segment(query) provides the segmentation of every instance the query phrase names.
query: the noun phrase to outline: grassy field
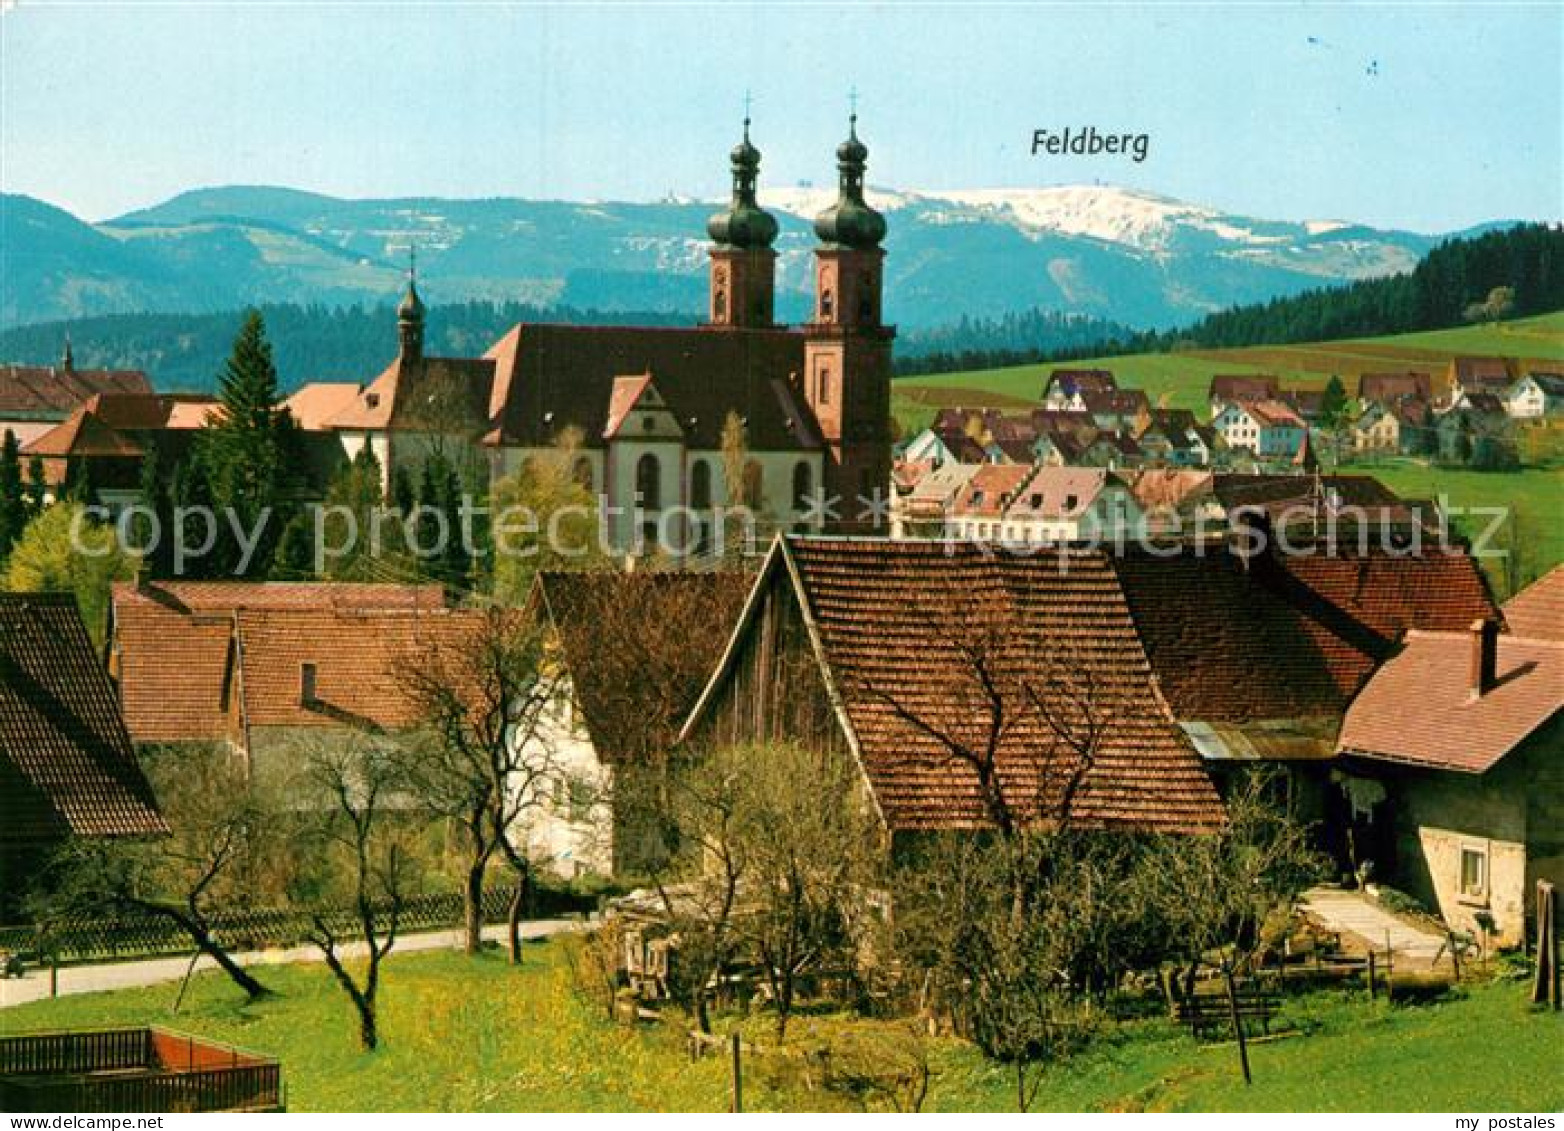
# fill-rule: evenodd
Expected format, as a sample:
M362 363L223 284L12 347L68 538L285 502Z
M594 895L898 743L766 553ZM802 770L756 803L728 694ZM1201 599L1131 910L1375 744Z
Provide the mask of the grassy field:
M689 1063L677 1032L667 1028L629 1029L613 1025L570 991L560 943L532 946L527 967L513 970L498 955L471 960L452 953L391 958L383 994L384 1047L372 1055L357 1051L350 1009L321 966L298 966L267 971L277 996L251 1007L220 975L198 976L179 1015L169 1016L174 985L68 998L0 1011L0 1033L51 1027L160 1023L281 1056L292 1110L725 1110L727 1069L720 1056ZM1527 1010L1519 983L1494 983L1436 1005L1391 1007L1340 994L1318 994L1288 1002L1286 1018L1305 1035L1253 1047L1254 1087L1242 1087L1231 1047L1198 1045L1161 1019L1127 1025L1080 1057L1050 1069L1037 1104L1049 1110L1558 1110L1564 1107L1564 1077L1557 1060L1564 1019ZM1011 1110L1012 1074L958 1041L931 1042L930 1110ZM835 1096L774 1084L757 1067L746 1084L749 1108L806 1110L841 1105ZM841 1028L840 1018L804 1018L796 1027L798 1041Z
M1368 339L1102 358L1066 363L1070 366L1111 368L1123 385L1144 389L1154 402L1203 411L1210 379L1214 373L1272 372L1291 385L1320 388L1333 373L1341 375L1351 393L1357 374L1364 370L1443 369L1456 354L1486 354L1555 361L1564 360L1564 311L1511 322ZM893 386L893 409L904 430L927 426L933 405L1033 405L1040 399L1047 373L1058 366L1045 364L984 371L932 375L898 380Z

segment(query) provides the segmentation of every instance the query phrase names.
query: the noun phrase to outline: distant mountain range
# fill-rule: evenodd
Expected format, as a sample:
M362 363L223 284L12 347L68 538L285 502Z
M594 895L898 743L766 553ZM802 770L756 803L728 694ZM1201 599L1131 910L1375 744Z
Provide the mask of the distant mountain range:
M678 199L652 203L437 199L347 200L275 187L229 187L190 191L152 208L93 225L29 196L0 195L0 328L105 314L227 311L252 303L379 305L395 298L413 245L426 298L438 304L480 300L585 309L699 314L704 305L707 242L703 226L715 203ZM870 198L890 219L887 312L900 326L915 329L1036 308L1085 314L1139 327L1169 327L1228 306L1408 269L1443 238L1335 221L1290 222L1252 219L1139 191L1104 186L870 192ZM832 199L832 189L772 187L761 199L779 217L779 317L797 321L808 308L812 216ZM1506 226L1499 222L1449 236Z

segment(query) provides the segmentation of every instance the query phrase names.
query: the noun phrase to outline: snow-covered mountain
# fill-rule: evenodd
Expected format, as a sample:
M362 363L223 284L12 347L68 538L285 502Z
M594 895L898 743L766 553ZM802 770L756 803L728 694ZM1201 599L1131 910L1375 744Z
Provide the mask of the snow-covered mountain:
M435 199L345 200L281 188L235 187L189 191L150 209L93 225L29 197L0 198L0 239L7 251L7 281L0 298L0 326L111 312L222 310L251 302L377 303L395 298L409 246L417 246L425 293L436 304L478 299L507 299L599 309L701 311L706 283L705 219L718 202L672 199L653 203ZM1094 185L1013 189L869 190L870 201L888 214L887 309L900 325L918 327L1036 307L1079 312L1139 326L1167 326L1225 306L1407 269L1441 237L1376 229L1340 220L1278 221L1240 216L1142 191ZM834 187L763 187L762 203L779 215L780 316L797 319L808 306L812 217L834 198Z

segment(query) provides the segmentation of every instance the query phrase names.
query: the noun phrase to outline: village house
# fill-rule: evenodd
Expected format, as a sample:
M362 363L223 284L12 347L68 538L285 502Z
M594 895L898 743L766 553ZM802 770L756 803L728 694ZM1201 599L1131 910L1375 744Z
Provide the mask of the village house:
M890 533L893 538L944 536L956 498L985 465L965 462L946 464L930 470L909 484L905 491L899 490L892 501Z
M130 740L140 746L199 745L227 747L266 780L278 780L295 770L298 747L336 735L397 732L416 722L413 705L399 683L396 671L428 647L457 644L476 628L477 615L449 609L440 585L167 581L117 584L112 591L108 656Z
M1516 381L1504 396L1505 408L1511 417L1517 419L1535 419L1564 413L1564 373L1548 372L1533 370Z
M748 500L761 527L821 526L829 498L848 526L890 488L889 386L894 329L882 319L884 218L862 199L867 150L853 129L837 151L839 199L815 220L815 307L803 327L781 327L773 320L776 222L755 197L761 155L750 142L746 135L732 153L733 193L730 206L706 226L712 240L708 320L697 328L521 324L508 331L480 358L437 358L424 350L424 305L412 280L398 311L400 349L395 361L322 426L339 434L349 456L367 444L378 458L388 487L396 472L440 451L474 478L513 475L530 460L554 452L567 434L580 439L574 476L602 498L615 545L632 550L659 536L674 550L701 547L714 524L712 509ZM741 423L748 455L742 484L725 483L721 441L730 416Z
M554 777L541 805L524 811L516 836L526 843L530 857L563 876L636 874L664 850L637 774L654 775L665 768L679 729L715 667L751 585L752 575L736 571L594 571L541 573L531 596L531 609L547 627L552 661L560 665L555 707L537 741L545 747Z
M1458 356L1452 358L1444 375L1443 387L1440 391L1442 400L1453 403L1459 393L1489 393L1500 395L1505 393L1517 376L1516 363L1511 359L1500 357Z
M1197 422L1192 411L1179 409L1151 409L1143 426L1134 438L1146 464L1179 467L1208 467L1213 460L1216 431Z
M1010 505L1024 485L1035 474L1031 465L1000 464L983 466L956 492L947 512L943 535L949 538L994 541L1005 539L1005 517Z
M1438 912L1448 925L1499 946L1524 942L1537 880L1564 886L1564 591L1564 569L1556 569L1504 609L1511 631L1502 634L1496 617L1475 618L1466 631L1414 632L1354 699L1341 730L1339 748L1348 765L1355 792L1365 799L1362 838L1376 880L1402 888Z
M789 740L855 765L892 854L929 832L993 827L997 812L1022 825L1056 818L1064 808L1077 826L1107 830L1201 833L1222 827L1224 809L1193 745L1176 723L1159 693L1107 554L1053 547L1028 554L996 554L971 544L782 536L774 543L717 667L684 728L682 741L695 751L723 745ZM976 763L992 754L994 792L985 792ZM997 710L1005 713L996 747L985 746ZM995 675L991 687L1019 689L984 698L982 671ZM1079 725L1086 715L1112 721L1100 729ZM981 669L963 642L981 642Z
M138 765L112 686L70 594L0 594L0 922L9 922L48 853L71 837L148 837L167 833L150 786Z
M1044 544L1074 541L1113 541L1141 530L1144 516L1134 495L1116 475L1103 469L1039 466L1014 494L1003 514L1000 539L1006 543Z
M1114 554L1114 569L1163 696L1181 726L1219 782L1249 768L1267 766L1284 771L1286 787L1296 811L1305 819L1323 822L1321 843L1346 865L1344 800L1332 785L1338 727L1352 697L1395 651L1399 639L1411 629L1447 631L1495 611L1475 561L1464 552L1429 549L1416 556L1372 545L1360 550L1350 538L1333 543L1299 536L1292 538L1293 552L1283 550L1263 516L1246 520L1225 539L1210 543L1185 540L1174 553L1167 547ZM1251 532L1267 533L1263 548L1251 542Z
M1213 422L1228 406L1266 400L1275 400L1280 390L1280 379L1274 375L1257 374L1253 375L1216 375L1211 378L1208 394L1208 405Z
M1405 399L1411 399L1428 402L1434 399L1433 379L1429 373L1420 371L1401 372L1363 372L1359 377L1357 397L1360 411L1366 411L1369 406L1376 403L1387 405Z
M59 366L37 366L0 364L0 436L11 430L22 447L64 421L85 402L96 394L152 394L152 389L145 374L137 370L84 369L76 367L70 343L67 339Z
M896 462L900 464L927 463L936 468L950 462L976 462L969 459L963 460L959 454L971 455L976 444L963 432L948 436L931 427L918 432L899 447L896 454Z
M1113 389L1100 391L1087 391L1080 394L1081 410L1089 414L1098 429L1133 434L1143 428L1149 419L1150 403L1144 391L1136 389Z
M1291 408L1276 399L1229 402L1213 420L1212 428L1221 436L1226 447L1233 450L1244 449L1263 459L1291 458L1298 452L1308 429L1307 423Z
M66 420L29 440L20 450L24 461L39 458L52 496L71 483L113 512L139 500L142 465L150 452L167 467L188 457L197 432L217 409L218 401L210 396L154 393L95 393L74 410Z
M1401 451L1401 419L1394 408L1382 401L1373 401L1348 428L1347 437L1352 450L1359 455L1394 453Z
M1086 411L1082 394L1110 392L1118 388L1113 372L1103 369L1055 369L1050 373L1041 398L1044 409L1055 411Z
M1461 394L1478 403L1465 404L1442 413L1435 424L1438 454L1441 460L1452 463L1489 462L1494 454L1508 451L1512 442L1512 422L1500 402L1491 394Z
M1157 467L1119 473L1119 477L1132 493L1142 514L1142 522L1148 535L1155 537L1189 536L1217 530L1226 523L1226 515L1214 492L1214 474L1208 470L1162 468Z

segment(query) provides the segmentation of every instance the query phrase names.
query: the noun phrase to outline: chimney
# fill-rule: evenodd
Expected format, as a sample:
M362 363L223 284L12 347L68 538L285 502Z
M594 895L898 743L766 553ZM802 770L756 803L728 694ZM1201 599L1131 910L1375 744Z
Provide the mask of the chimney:
M309 662L301 663L300 696L300 706L307 709L315 707L319 701L317 695L317 664Z
M1472 699L1477 699L1492 690L1496 682L1497 654L1499 626L1497 619L1488 617L1473 622L1470 630L1472 638L1469 682Z

